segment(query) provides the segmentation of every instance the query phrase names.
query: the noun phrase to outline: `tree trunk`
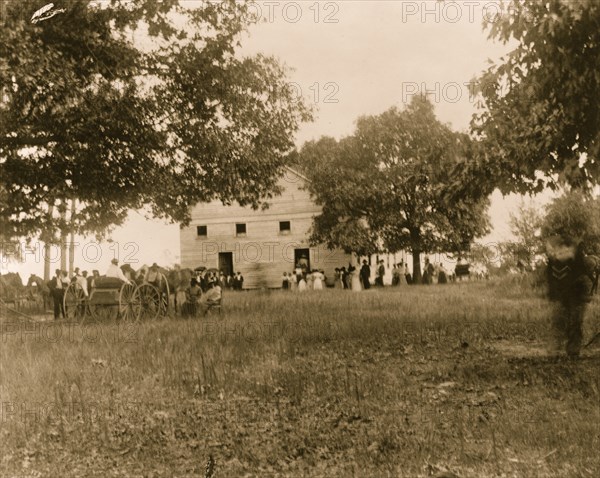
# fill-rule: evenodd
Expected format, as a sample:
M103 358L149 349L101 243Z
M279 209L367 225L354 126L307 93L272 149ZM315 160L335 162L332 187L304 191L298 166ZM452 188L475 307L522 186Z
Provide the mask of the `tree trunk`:
M44 271L43 273L44 281L49 281L50 279L50 264L51 248L51 244L48 242L44 242Z
M67 271L67 252L68 254L67 245L68 232L66 229L66 208L64 204L62 204L60 215L61 219L60 244L60 267L62 271Z
M410 228L411 246L412 253L413 259L413 284L420 284L422 281L422 273L421 269L420 258L422 251L422 247L420 237L420 231L418 227Z
M70 232L69 255L69 277L73 276L74 269L75 249L74 224L74 220L76 204L76 200L72 198L71 202L70 221Z
M52 238L53 234L51 230L53 221L52 220L54 209L54 205L50 204L48 208L48 224L43 238L44 242L44 281L50 281L50 271Z

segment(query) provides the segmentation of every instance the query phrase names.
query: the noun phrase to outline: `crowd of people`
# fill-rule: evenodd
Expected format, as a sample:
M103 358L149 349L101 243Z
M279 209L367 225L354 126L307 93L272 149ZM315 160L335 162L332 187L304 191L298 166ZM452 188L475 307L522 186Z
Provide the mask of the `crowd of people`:
M384 287L386 274L385 261L379 260L376 265L374 281L372 281L372 269L367 260L363 260L359 269L351 264L347 267L335 268L332 281L328 280L323 270L312 269L308 270L305 264L299 262L293 272L284 272L282 278L282 289L302 291L309 290L322 290L326 284L332 288L356 291L367 290L373 287ZM433 284L444 284L455 280L456 276L455 271L449 272L442 263L431 264L429 258L425 258L422 276L420 283L428 285ZM403 261L392 265L391 276L391 286L396 287L415 283L407 263Z
M194 275L190 280L190 284L185 291L185 300L182 306L182 315L185 317L194 317L199 314L206 315L211 307L220 306L222 298L222 290L227 289L239 291L243 289L244 278L240 271L227 275L222 271L202 269L194 271Z
M220 286L222 289L239 290L243 289L244 278L240 271L235 273L226 275L223 271L218 271L214 269L209 270L206 269L202 270L198 270L194 271L195 276L194 276L199 286L203 291L207 291L213 283Z
M282 289L302 292L309 290L322 290L328 286L338 289L356 291L367 290L372 287L371 278L372 270L367 260L363 260L359 269L351 264L347 267L335 268L334 277L328 279L322 269L309 269L307 257L301 257L292 272L284 272L281 281ZM182 309L186 315L195 315L199 309L205 313L211 303L220 302L223 289L242 291L244 287L244 278L240 271L228 275L216 269L201 269L193 271L189 284L185 290L185 301ZM77 282L80 286L86 299L100 276L99 270L93 270L91 276L87 271L76 268L71 278L66 271L58 269L49 284L50 292L54 302L54 318L64 317L63 298L70 283ZM119 266L117 259L113 259L106 271L104 277L117 279L127 283L136 283L147 282L159 288L164 277L158 265L144 266L137 272L128 264ZM434 264L426 257L422 277L422 284L446 283L454 279L456 274L448 272L442 263ZM395 287L414 283L407 264L402 261L393 265L391 272L392 279L391 285ZM376 265L374 287L383 287L386 268L383 260L379 260Z
M324 271L315 269L311 270L310 271L299 266L294 271L289 273L285 272L283 273L282 282L282 288L285 290L295 290L299 291L314 290L324 290L326 278Z

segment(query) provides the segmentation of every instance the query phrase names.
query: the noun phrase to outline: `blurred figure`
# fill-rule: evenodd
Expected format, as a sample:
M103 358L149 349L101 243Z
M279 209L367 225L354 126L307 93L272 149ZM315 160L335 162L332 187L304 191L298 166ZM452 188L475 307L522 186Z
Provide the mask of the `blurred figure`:
M546 241L546 249L548 260L547 268L548 296L554 305L552 320L556 349L561 349L566 341L566 352L569 357L575 358L580 354L583 336L583 322L587 306L591 299L592 280L593 272L588 261L584 255L581 241L570 237L553 236Z
M203 315L206 315L211 306L219 305L222 297L222 289L215 281L209 284L209 289L203 294L198 302L198 305Z
M200 299L202 295L202 291L198 282L194 277L190 281L190 286L185 290L186 299L182 307L182 315L185 317L192 317L196 315L197 311L197 306Z

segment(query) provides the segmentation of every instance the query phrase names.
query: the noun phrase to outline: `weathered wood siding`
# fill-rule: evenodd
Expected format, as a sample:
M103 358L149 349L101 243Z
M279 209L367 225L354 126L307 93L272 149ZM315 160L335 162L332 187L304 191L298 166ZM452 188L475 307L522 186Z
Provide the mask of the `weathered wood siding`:
M233 267L235 272L240 271L244 277L244 287L249 289L262 287L275 288L281 286L283 272L291 272L294 268L294 249L309 249L308 237L313 217L322 211L311 199L309 192L301 189L305 183L303 178L288 169L279 184L285 188L281 195L271 200L269 209L256 211L236 205L225 206L218 202L198 204L191 211L192 220L190 226L180 229L181 266L193 268L201 266L218 268L219 253L230 251L233 255ZM323 269L327 277L333 277L335 267L349 266L350 256L339 250L331 251L322 246L310 247L310 268ZM236 223L246 224L246 235L241 238L236 235ZM290 232L280 233L280 221L290 221ZM201 237L197 235L197 226L207 226L207 237Z

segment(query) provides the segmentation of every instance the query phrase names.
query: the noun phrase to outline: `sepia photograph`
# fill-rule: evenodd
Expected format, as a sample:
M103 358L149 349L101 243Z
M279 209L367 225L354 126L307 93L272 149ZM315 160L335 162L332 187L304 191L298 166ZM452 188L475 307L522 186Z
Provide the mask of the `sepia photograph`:
M600 471L600 0L0 0L0 478L596 478Z

